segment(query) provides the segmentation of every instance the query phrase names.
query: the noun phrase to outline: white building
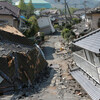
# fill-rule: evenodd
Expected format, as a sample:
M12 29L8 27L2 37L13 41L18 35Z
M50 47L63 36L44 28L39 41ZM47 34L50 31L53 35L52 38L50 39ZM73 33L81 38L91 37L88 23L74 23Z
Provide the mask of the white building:
M49 17L47 16L43 16L38 19L38 23L40 30L40 32L44 32L46 34L54 33L55 31L55 30L53 26Z
M76 49L79 47L80 49L73 53L73 57L76 64L76 65L75 69L71 71L72 76L75 78L86 91L90 96L92 99L93 100L100 100L100 29L97 30L92 32L78 39L73 42L74 46L76 46L75 50Z
M86 25L92 29L94 30L100 28L100 7L96 7L98 8L94 8L88 11L87 10L86 19Z

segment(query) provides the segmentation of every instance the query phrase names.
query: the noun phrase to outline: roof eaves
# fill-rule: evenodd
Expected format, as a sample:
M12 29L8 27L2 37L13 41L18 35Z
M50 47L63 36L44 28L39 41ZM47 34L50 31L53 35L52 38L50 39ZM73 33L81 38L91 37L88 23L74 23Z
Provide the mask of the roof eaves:
M73 43L74 45L76 41L77 42L91 35L95 34L95 33L100 31L100 28L96 30L91 32L88 34L77 39L73 41Z
M91 35L95 34L95 33L100 31L100 28L96 30L91 32L88 34L80 38L73 41L72 44L76 46L90 51L100 55L100 50L96 50L90 49L86 47L84 47L80 45L77 44L77 42Z

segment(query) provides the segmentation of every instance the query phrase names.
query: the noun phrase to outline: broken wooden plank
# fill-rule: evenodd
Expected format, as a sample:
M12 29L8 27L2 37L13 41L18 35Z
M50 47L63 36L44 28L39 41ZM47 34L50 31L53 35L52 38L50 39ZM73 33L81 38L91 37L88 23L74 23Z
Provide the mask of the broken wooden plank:
M12 83L11 79L4 73L0 70L0 75L9 82Z

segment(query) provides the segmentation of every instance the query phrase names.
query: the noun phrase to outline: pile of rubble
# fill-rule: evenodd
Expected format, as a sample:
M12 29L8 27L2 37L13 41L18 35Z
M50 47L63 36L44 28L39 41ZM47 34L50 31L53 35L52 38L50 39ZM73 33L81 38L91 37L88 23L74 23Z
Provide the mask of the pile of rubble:
M41 71L43 71L47 65L47 63L42 54L40 50L41 49L36 46L37 45L33 45L31 41L26 38L22 36L17 35L15 34L0 30L0 95L7 94L5 93L10 93L10 91L15 91L23 89L23 87L27 86L31 86L34 82L34 81Z

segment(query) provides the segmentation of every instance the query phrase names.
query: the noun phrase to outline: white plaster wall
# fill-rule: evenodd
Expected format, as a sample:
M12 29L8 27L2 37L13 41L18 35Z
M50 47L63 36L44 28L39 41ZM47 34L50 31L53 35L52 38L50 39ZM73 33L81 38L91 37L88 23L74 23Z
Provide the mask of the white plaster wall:
M12 26L13 26L14 22L13 24L13 17L12 16L4 15L0 15L0 20L4 20L8 21L8 24Z
M49 18L47 17L40 17L38 20L38 24L40 28L46 27L50 25L49 20Z
M53 26L49 17L40 17L38 20L38 24L40 28L40 29L44 30L46 27L46 30L48 26L49 28L49 30L47 30L53 32L51 33L55 32L55 30ZM50 33L50 32L49 31L49 33Z
M91 28L92 26L92 19L90 15L87 15L86 18L86 24L85 24L87 28Z
M92 17L92 29L98 29L98 19L100 18L100 14L93 14Z

